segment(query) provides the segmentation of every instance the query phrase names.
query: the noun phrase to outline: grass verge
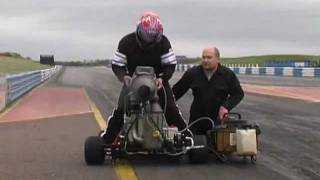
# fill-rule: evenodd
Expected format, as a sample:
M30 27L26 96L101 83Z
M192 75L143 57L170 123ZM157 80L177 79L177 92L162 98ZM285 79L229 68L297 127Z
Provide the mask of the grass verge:
M320 56L306 55L264 55L262 56L250 56L246 57L226 58L221 58L221 63L226 64L257 64L261 65L268 62L275 61L315 61L320 62ZM184 62L188 64L191 63L200 63L201 59L199 58L189 58L185 61Z
M33 61L29 59L26 59L22 57L16 57L0 56L0 75L9 74L14 74L24 72L32 71L37 70L50 68L51 67L47 65L43 65L37 62Z

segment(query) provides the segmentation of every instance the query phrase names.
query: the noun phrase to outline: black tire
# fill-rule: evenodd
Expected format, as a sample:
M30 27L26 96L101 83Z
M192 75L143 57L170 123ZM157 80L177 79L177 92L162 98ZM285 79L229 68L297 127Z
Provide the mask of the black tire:
M99 137L95 136L91 136L86 139L85 144L84 150L85 160L88 166L89 165L101 165L104 163L105 159L105 154L103 144L103 140Z
M209 155L209 151L207 147L207 140L205 135L195 135L193 139L194 141L194 146L199 146L203 145L205 147L192 149L189 152L189 159L191 163L206 163L208 160Z

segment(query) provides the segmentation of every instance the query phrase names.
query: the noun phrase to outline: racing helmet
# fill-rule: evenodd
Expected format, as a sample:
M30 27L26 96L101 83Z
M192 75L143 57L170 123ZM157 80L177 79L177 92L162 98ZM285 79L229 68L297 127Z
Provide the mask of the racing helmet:
M150 12L145 12L139 20L137 25L136 34L137 39L139 44L144 48L151 47L153 46L161 40L163 32L163 27L160 18L156 13Z

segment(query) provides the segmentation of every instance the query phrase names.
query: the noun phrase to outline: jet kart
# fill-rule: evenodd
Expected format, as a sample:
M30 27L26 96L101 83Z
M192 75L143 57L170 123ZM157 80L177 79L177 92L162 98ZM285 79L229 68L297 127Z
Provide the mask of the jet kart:
M129 86L128 85L129 91L125 101L125 115L123 128L112 145L107 146L100 137L96 136L88 137L85 142L85 148L84 150L85 160L88 165L99 165L104 163L106 157L111 157L112 160L134 154L157 155L179 156L187 154L191 162L196 163L203 163L207 161L209 154L207 146L208 141L206 135L187 136L183 133L186 129L179 131L177 127L168 126L164 114L166 107L162 109L158 101L156 82L156 76L152 67L143 67L139 66L136 69L133 77Z

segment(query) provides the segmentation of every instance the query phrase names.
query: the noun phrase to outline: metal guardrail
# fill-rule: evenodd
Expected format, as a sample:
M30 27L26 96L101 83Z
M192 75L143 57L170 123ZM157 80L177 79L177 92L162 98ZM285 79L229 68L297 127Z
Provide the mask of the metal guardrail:
M33 72L20 74L8 76L7 79L9 88L8 95L8 101L11 102L15 100L22 95L28 91L42 82L41 79L41 71L35 71Z
M62 68L62 66L55 66L55 67L48 69L29 72L11 75L6 76L7 85L8 89L6 101L6 105L17 99L30 90L48 79Z
M235 74L256 75L261 75L278 76L282 76L301 77L309 77L320 78L320 68L305 68L285 67L229 67ZM183 72L193 67L199 65L197 64L179 64L175 67L177 71L181 71Z
M7 84L5 76L1 75L0 76L0 111L4 109L6 106L6 98L7 88Z

